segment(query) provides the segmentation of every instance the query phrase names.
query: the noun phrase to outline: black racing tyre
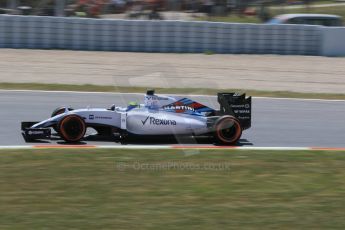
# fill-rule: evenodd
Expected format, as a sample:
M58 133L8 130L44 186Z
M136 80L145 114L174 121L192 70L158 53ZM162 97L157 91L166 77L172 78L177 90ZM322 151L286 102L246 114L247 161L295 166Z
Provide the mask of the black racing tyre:
M79 142L84 136L87 128L85 122L80 116L72 114L73 115L68 115L61 120L58 125L59 133L61 137L62 138L67 142L71 142L71 143L75 142Z
M240 138L242 134L242 128L240 123L238 119L232 116L227 115L221 117L216 121L215 126L214 136L217 142L221 144L230 145L232 145L236 143Z
M64 113L66 109L66 107L59 107L57 108L52 112L51 117L53 117L60 114ZM58 125L54 125L52 128L58 133ZM68 111L72 111L74 109L69 107L67 109Z
M51 117L53 117L59 114L61 114L65 112L66 108L67 107L59 107L57 108L52 112ZM68 106L67 110L70 111L74 110L73 108L69 107Z

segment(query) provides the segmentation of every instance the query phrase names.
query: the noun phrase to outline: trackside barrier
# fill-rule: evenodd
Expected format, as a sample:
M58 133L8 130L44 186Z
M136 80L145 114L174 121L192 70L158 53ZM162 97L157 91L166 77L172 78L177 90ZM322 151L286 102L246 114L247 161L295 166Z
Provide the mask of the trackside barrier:
M345 27L336 27L338 28L332 27L324 27L322 30L323 34L322 51L322 55L327 56L345 56Z
M164 21L98 19L51 17L28 16L0 15L0 48L59 49L140 52L151 52L198 53L207 52L241 54L278 54L301 55L333 55L333 45L323 44L324 40L334 43L325 27L313 26L288 25L240 24L208 22ZM345 55L345 52L335 49L337 55ZM342 30L341 35L344 41L344 34Z

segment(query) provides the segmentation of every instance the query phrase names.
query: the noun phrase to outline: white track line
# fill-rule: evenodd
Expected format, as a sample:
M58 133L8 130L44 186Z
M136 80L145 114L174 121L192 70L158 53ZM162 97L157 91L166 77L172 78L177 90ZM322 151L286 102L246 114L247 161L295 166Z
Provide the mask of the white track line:
M105 149L171 149L171 146L155 145L98 145L100 146L96 146L96 148Z
M0 150L13 149L27 149L25 150L30 149L34 149L34 146L23 146L25 145L21 146L16 145L12 146L0 146Z
M163 145L158 146L152 145L148 146L142 145L135 146L131 145L127 146L115 145L111 146L103 145L99 145L101 146L96 146L96 148L109 149L176 149L174 150L183 149L219 149L226 150L224 149L233 150L310 150L310 148L306 147L247 147L227 146L215 146L211 145L207 146L194 146L182 145L162 146Z
M254 97L252 98L259 99L265 99L280 100L284 100L301 101L319 101L323 102L321 101L328 102L345 102L345 100L337 99L319 99L303 98L285 98L269 97Z
M0 89L0 92L29 92L36 93L34 92L43 93L65 93L82 94L115 94L115 95L119 94L136 95L146 95L143 93L130 93L112 92L101 92L83 91L60 91L38 90L12 90Z
M85 149L160 149L183 150L189 149L202 150L208 150L212 149L217 150L248 150L273 151L309 151L313 150L315 151L319 150L320 151L324 150L333 151L345 151L345 146L344 148L310 147L249 147L227 146L215 146L211 145L207 146L199 145L201 146L175 145L166 146L164 145L82 145L84 146L76 145L18 145L16 146L0 146L0 150L7 150L20 149L24 150L35 149L80 149L78 150Z
M111 92L102 92L82 91L58 91L38 90L10 90L0 89L0 92L29 92L36 93L34 92L45 93L62 93L83 94L99 94L120 95L138 95L143 96L146 94L144 93L131 93ZM252 97L255 99L267 99L282 100L303 101L314 101L335 102L345 102L345 100L337 99L318 99L298 98L289 98L269 97ZM169 93L166 95L186 95L194 97L218 97L214 95L208 95L188 94L169 94Z

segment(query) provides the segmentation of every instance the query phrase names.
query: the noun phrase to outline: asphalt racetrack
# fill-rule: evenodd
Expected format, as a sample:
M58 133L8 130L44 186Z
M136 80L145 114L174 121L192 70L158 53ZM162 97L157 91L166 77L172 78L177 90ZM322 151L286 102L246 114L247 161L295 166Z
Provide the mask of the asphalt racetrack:
M345 109L345 101L307 100L299 99L253 98L252 124L252 128L244 132L240 141L240 145L244 146L265 147L345 147L345 123L344 119ZM1 129L0 136L0 145L32 145L32 143L26 143L21 135L20 126L20 121L39 121L47 118L56 107L63 106L71 106L75 108L95 107L106 108L114 104L118 106L124 106L130 101L135 101L142 103L144 94L89 93L67 92L20 91L5 91L0 91L0 125ZM215 97L209 96L188 96L198 101L214 108L218 108L218 104ZM119 143L109 141L105 142L101 141L88 141L87 144L98 145L119 145ZM46 142L42 144L51 144L62 143L58 140ZM186 144L196 144L192 142Z

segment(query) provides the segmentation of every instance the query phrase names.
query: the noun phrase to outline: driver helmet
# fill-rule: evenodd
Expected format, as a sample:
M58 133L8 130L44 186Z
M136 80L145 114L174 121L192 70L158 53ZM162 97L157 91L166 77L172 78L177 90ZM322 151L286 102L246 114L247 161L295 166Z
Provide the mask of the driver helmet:
M128 104L127 111L132 109L138 107L138 103L136 102L129 102Z

